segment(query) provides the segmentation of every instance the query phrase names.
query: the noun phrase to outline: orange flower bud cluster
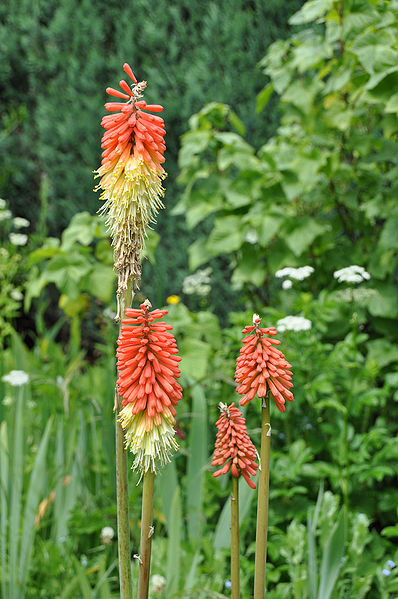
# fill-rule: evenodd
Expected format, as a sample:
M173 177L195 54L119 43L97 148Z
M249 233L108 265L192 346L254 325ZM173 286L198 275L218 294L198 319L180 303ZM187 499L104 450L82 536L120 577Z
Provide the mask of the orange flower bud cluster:
M242 332L250 334L242 340L243 344L236 365L235 380L239 384L236 390L242 397L239 402L243 407L257 395L260 399L266 397L268 390L272 395L280 412L285 412L285 400L293 401L294 395L288 390L294 386L291 382L292 374L290 370L291 366L286 360L283 353L274 346L281 342L265 335L275 336L277 332L274 327L260 328L260 318L254 314L253 321L254 325L245 327Z
M237 478L241 474L251 488L256 488L255 484L249 477L256 475L257 465L255 461L257 454L254 446L247 433L245 420L240 411L233 402L230 406L220 403L219 405L221 412L220 417L216 424L218 429L216 440L215 449L212 462L213 466L224 465L221 469L215 472L212 476L217 477L222 474L226 474L230 469L233 476Z
M174 426L176 412L175 407L182 396L182 390L176 379L180 377L178 349L173 335L167 331L173 328L163 322L156 322L169 312L158 309L149 312L150 303L147 299L138 309L126 309L126 318L122 320L121 332L118 341L117 357L118 377L117 383L119 395L123 398L122 407L119 418L125 433L126 444L137 456L133 466L144 472L150 469L156 472L156 464L158 460L163 464L169 461L169 452L177 449Z

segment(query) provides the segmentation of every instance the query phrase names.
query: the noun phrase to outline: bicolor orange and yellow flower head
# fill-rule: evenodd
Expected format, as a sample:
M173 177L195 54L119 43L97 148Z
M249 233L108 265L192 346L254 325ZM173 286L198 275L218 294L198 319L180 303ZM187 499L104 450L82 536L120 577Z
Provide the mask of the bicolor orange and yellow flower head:
M126 444L136 456L133 467L140 469L143 473L149 470L156 471L157 462L163 464L169 461L169 453L178 448L174 427L176 411L175 407L182 396L182 390L176 379L180 377L178 350L174 336L169 332L173 327L163 322L156 322L169 312L165 310L149 310L151 303L147 300L137 309L126 309L127 318L123 319L117 348L118 391L122 401L123 408L120 413L119 418L125 433Z
M236 363L235 381L239 384L236 391L243 396L238 403L243 406L254 398L256 394L260 398L265 398L268 392L273 396L277 407L281 413L285 411L285 400L293 401L294 397L289 389L294 386L291 382L292 374L290 370L291 366L286 360L283 353L275 347L281 341L266 336L274 336L278 333L274 327L264 328L260 327L261 320L258 315L253 314L253 325L245 327L242 332L250 334L242 340L243 345Z
M216 424L218 430L216 438L215 449L212 462L213 466L221 466L223 467L212 475L215 477L228 473L230 469L232 474L236 479L241 474L251 488L256 488L255 484L249 477L256 475L257 465L255 461L257 455L256 450L247 432L246 427L245 420L240 411L233 403L229 406L220 402L219 406L221 414Z
M96 174L101 179L96 189L102 190L100 198L105 202L99 212L107 214L107 224L111 232L114 251L115 268L118 273L118 297L126 290L130 279L137 287L141 274L141 255L147 228L154 219L159 209L163 207L162 199L164 192L162 181L166 175L163 167L165 146L164 139L165 132L163 119L156 114L164 109L159 105L149 105L141 98L146 85L146 81L138 82L129 65L125 63L123 68L133 83L129 85L124 79L119 82L121 91L108 87L106 92L119 100L105 104L106 111L113 113L103 117L101 124L106 130L102 138L102 163Z

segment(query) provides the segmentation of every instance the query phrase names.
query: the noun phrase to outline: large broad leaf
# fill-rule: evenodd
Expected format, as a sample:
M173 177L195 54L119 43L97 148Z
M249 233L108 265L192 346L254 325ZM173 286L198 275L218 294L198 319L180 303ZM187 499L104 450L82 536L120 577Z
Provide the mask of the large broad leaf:
M296 220L296 226L287 233L284 240L296 256L300 256L313 242L317 237L329 229L328 225L318 223L317 221L308 216L306 216Z
M203 264L207 262L211 259L213 255L211 251L207 247L207 239L200 236L196 241L192 243L188 250L189 262L189 268L193 271Z
M200 380L204 378L206 374L209 355L211 349L209 344L198 339L192 338L186 338L180 345L182 360L180 364L182 374L190 376L196 380Z
M386 318L396 318L398 315L398 293L396 287L393 285L379 283L372 294L367 301L369 311L374 316L380 316Z
M67 229L63 232L61 249L65 251L69 250L76 242L80 242L83 245L87 246L92 242L98 230L98 217L92 215L87 212L82 212L75 215L72 219L70 224Z
M333 0L311 0L306 2L302 8L289 19L289 23L292 25L299 25L312 22L314 20L324 16L328 11L330 11L333 5Z
M102 264L97 264L92 270L87 279L86 288L93 296L98 298L107 304L111 300L116 279L113 267Z
M214 228L207 241L206 248L214 255L231 252L240 248L244 240L245 232L242 226L242 219L238 216L227 216L216 219Z

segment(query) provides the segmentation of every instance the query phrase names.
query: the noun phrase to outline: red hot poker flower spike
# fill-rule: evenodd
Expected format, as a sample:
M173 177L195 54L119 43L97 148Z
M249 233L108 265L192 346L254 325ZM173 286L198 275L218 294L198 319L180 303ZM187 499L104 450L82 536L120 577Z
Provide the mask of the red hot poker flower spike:
M222 474L226 474L230 469L233 476L237 478L241 474L251 488L256 488L255 484L249 477L256 475L257 465L255 462L257 455L256 450L247 432L246 427L245 420L238 408L232 403L229 407L225 404L220 403L219 406L221 413L220 417L216 424L218 429L216 440L215 449L212 462L213 466L223 466L220 470L216 471L212 476L217 477Z
M145 427L147 431L151 430L153 425L160 426L162 421L162 415L174 419L176 412L175 407L182 396L182 390L176 380L180 375L178 364L181 359L177 354L178 350L174 336L168 332L172 327L162 322L155 322L163 317L169 311L157 309L149 312L151 305L147 299L138 309L126 309L127 318L122 321L121 332L118 341L117 356L118 360L117 364L119 376L117 382L120 395L123 399L123 408L131 403L131 414L137 414L145 410Z
M294 397L289 389L294 386L291 382L292 374L290 370L291 366L286 360L283 353L274 346L281 343L264 335L276 336L277 332L274 327L266 328L260 328L261 319L255 314L253 318L253 325L245 327L242 332L250 334L242 340L243 346L240 351L240 355L237 359L235 377L236 382L238 383L237 392L243 396L238 403L243 406L253 399L257 393L258 398L266 397L268 390L272 395L277 407L281 412L285 412L285 400L293 401Z

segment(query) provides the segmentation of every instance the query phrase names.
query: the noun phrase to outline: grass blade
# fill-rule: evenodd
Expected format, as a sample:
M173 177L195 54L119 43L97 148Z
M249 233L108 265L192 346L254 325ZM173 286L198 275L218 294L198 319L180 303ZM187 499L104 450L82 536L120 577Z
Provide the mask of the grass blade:
M19 530L21 518L21 511L23 479L23 418L22 414L24 395L23 391L25 387L21 386L18 389L18 393L14 425L12 463L10 458L10 462L12 474L11 481L11 494L9 532L9 565L10 599L20 596L17 583L18 573L18 560L19 538L20 540Z
M194 386L192 393L193 400L192 411L192 422L190 434L190 448L187 469L187 511L188 533L189 537L199 543L202 524L202 515L201 511L203 496L203 481L205 469L208 464L207 441L207 414L206 401L203 390L200 386Z
M22 539L19 563L19 580L22 590L24 590L31 554L35 529L34 524L35 517L41 494L44 486L46 473L46 455L50 431L52 424L52 419L50 419L47 424L45 431L41 440L34 464L30 477L30 481L25 504L22 534Z
M169 531L169 535L167 551L167 581L166 596L170 597L177 592L179 583L180 575L181 546L182 530L182 519L181 500L180 487L177 486L172 500Z
M320 584L318 594L318 599L329 599L331 595L341 566L341 562L344 552L345 533L343 511L340 515L338 520L333 528L327 541L324 549L321 568L321 573Z
M324 484L322 480L319 490L313 518L311 516L310 509L307 514L307 525L308 547L308 585L309 599L316 599L318 582L318 569L316 553L316 545L315 538L318 520L323 497L324 488Z
M196 571L201 559L201 555L199 551L198 550L195 554L193 559L191 565L188 575L185 581L184 590L184 591L188 591L192 589L193 589L195 581L196 573Z
M8 442L7 425L5 421L1 423L0 430L0 540L1 586L1 592L3 597L7 597L6 590L6 583L7 575L6 571L7 557L7 533L8 511L8 494L9 472L9 453Z
M168 464L164 468L156 477L155 484L155 498L158 494L161 498L162 508L166 521L166 526L169 534L170 532L170 525L172 501L178 485L176 468L174 459Z

